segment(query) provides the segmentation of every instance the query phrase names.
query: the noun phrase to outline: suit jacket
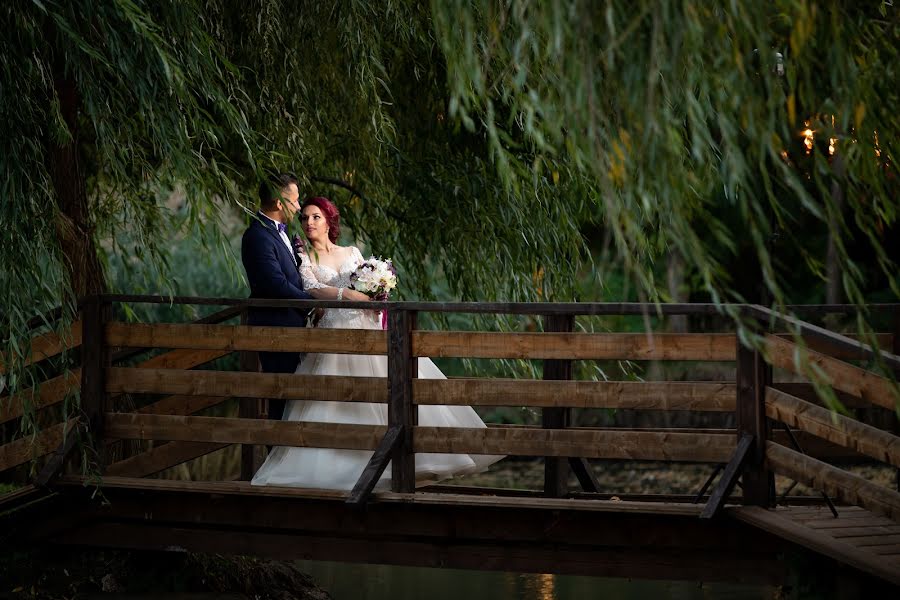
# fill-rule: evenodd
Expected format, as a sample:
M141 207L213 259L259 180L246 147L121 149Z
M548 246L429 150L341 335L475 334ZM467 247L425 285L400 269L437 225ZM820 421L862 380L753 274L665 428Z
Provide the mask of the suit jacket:
M283 299L311 299L310 295L303 290L303 285L293 253L286 246L276 229L266 219L258 218L252 221L242 238L241 254L251 291L250 298ZM248 312L248 324L287 327L306 327L306 311L290 308L251 308ZM264 372L294 372L300 358L297 353L260 353L260 361Z

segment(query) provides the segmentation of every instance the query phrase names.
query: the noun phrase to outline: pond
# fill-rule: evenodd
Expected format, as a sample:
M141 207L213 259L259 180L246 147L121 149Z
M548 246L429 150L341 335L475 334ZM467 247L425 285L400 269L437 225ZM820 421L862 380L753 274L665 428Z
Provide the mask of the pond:
M520 574L501 572L358 564L312 561L298 561L296 566L313 577L318 585L330 593L334 600L493 600L584 600L593 598L616 599L670 598L683 600L708 599L748 600L781 598L778 588L756 584L704 583L677 581L643 581L623 579L543 574Z

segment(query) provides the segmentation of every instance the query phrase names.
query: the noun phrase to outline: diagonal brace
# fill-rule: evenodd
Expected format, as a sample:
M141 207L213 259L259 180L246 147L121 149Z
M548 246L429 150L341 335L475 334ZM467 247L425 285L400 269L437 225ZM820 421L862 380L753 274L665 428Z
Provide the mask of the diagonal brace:
M346 504L356 507L364 506L373 489L389 463L394 452L400 445L404 428L401 424L389 427L347 499Z
M701 514L700 519L712 519L718 514L733 489L735 484L742 473L747 460L755 443L753 435L744 434L739 441L735 450L721 477L714 488Z

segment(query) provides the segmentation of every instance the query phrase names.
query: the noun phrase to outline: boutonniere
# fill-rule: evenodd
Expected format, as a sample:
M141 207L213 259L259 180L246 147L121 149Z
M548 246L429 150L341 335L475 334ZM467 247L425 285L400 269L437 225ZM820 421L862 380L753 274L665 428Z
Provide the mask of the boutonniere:
M295 233L291 240L292 244L291 243L298 265L301 261L301 256L306 253L306 243L302 236Z

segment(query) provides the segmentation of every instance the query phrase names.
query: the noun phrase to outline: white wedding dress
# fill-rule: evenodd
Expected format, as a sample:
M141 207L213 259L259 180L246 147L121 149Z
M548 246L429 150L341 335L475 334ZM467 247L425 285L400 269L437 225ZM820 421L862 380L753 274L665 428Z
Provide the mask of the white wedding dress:
M253 478L251 484L342 490L352 490L372 455L371 451L298 447L275 447ZM387 425L387 405L371 403L319 401L288 401L282 420L296 421ZM297 374L373 377L387 377L387 356L340 354L307 354L297 369ZM416 457L416 485L423 485L460 475L483 471L503 456L419 453ZM337 271L327 266L312 265L307 256L301 261L300 270L305 289L329 287L349 287L351 274L364 259L357 248L353 247L350 258ZM470 406L419 406L418 423L425 426L484 428L485 424ZM381 329L380 314L374 311L343 309L327 309L317 326L321 328L363 329ZM446 379L442 373L429 358L419 358L418 378ZM376 490L390 490L391 469L389 465L376 485Z

